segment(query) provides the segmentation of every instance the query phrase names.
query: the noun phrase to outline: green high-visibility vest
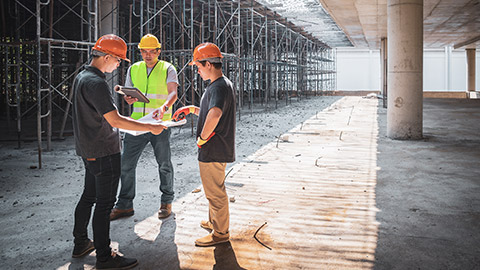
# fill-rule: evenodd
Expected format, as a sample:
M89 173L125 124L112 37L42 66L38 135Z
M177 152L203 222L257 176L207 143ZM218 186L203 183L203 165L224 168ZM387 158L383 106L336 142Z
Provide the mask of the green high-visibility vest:
M132 119L138 119L152 112L160 107L165 103L168 96L167 84L166 82L168 67L172 65L167 62L159 60L149 75L147 77L147 67L145 62L143 60L132 65L130 70L130 74L133 86L139 89L150 101L149 103L137 102L133 103L133 111L131 115ZM172 110L170 107L169 110L165 112L162 119L163 121L170 120L172 115Z

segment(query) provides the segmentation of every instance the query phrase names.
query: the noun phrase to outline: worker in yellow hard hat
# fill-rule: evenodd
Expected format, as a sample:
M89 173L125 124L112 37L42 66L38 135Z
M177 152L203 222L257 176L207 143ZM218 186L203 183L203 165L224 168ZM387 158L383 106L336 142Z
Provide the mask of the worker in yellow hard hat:
M93 59L90 64L76 76L73 86L73 105L72 114L76 153L81 156L85 167L85 175L83 193L75 209L73 234L74 238L74 246L72 257L76 258L88 255L96 248L96 269L129 269L137 264L137 260L132 258L126 258L115 253L110 247L110 224L109 215L113 206L119 181L121 165L120 140L118 130L111 127L142 131L149 131L155 134L161 134L166 127L160 124L142 123L120 115L111 95L111 91L106 81L105 73L110 73L117 69L121 60L130 61L126 58L127 46L123 39L110 33L99 38L92 50ZM92 223L93 241L88 238L88 225L91 218L92 208L95 204Z
M173 105L177 99L177 93L178 81L176 69L172 64L158 59L161 52L161 45L156 37L150 33L142 37L138 46L143 60L135 63L128 68L125 85L138 88L150 101L149 103L140 102L135 98L125 95L125 101L129 104L133 104L133 111L130 118L139 119L152 112L155 119L166 121L171 119ZM125 133L122 160L121 186L117 202L110 215L111 220L134 215L133 201L136 187L136 168L139 157L148 143L152 145L157 163L160 181L161 200L158 215L160 219L168 217L171 213L174 196L174 171L171 159L170 137L171 131L168 129L158 135L148 133L136 136Z

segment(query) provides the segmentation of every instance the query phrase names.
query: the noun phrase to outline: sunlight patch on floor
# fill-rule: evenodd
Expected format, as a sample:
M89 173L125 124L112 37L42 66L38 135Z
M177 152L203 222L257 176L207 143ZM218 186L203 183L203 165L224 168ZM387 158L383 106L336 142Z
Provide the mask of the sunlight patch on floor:
M158 239L160 225L165 227L170 222L175 234L174 241L178 249L179 266L183 269L212 269L212 265L220 269L319 269L373 269L374 257L378 234L378 224L376 217L375 189L377 178L377 139L378 135L377 114L378 100L358 97L344 97L330 106L286 133L288 140L275 141L263 147L242 162L237 163L227 177L227 191L230 197L235 196L235 202L230 203L231 240L228 244L207 248L194 247L194 240L209 233L199 227L199 222L208 218L208 204L202 192L189 194L174 203L175 216L163 224L154 215L136 224L135 231L140 238L151 241Z

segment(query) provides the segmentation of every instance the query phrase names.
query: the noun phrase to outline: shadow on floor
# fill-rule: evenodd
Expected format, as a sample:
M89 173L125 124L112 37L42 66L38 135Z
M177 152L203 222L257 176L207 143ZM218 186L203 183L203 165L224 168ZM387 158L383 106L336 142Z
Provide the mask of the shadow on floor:
M376 189L376 204L379 211L376 216L379 226L378 240L375 255L375 269L480 269L480 250L478 246L480 239L480 173L479 165L480 161L480 101L460 99L424 99L424 140L406 141L392 140L386 137L386 121L379 121L378 155L377 164L379 168ZM379 118L386 118L386 109L378 108Z
M213 269L216 270L221 270L225 269L234 270L245 270L247 269L241 267L238 262L234 251L232 246L230 242L227 242L216 246L214 250L214 254L215 264L213 265Z

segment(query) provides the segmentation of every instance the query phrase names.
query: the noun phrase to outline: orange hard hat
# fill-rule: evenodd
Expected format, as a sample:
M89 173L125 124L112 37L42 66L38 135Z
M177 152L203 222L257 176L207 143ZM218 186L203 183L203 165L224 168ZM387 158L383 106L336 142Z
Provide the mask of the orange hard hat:
M127 45L125 41L120 37L116 35L112 34L106 34L108 35L101 36L96 42L93 48L93 50L94 50L115 56L120 58L126 61L130 62L130 60L126 58L127 49Z
M138 46L139 49L160 49L161 47L161 45L158 40L154 35L150 34L145 34L147 35L143 36Z
M223 58L223 55L222 55L218 46L212 43L207 42L199 45L194 49L193 55L193 59L189 64L189 65L193 65L195 61L208 61L212 63L221 63L221 58Z

